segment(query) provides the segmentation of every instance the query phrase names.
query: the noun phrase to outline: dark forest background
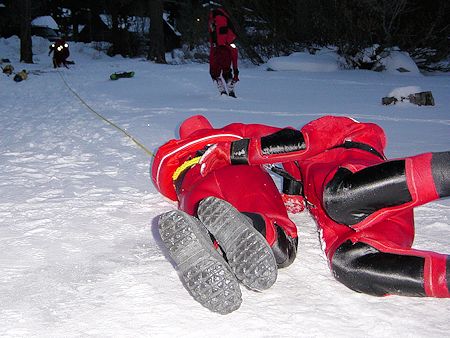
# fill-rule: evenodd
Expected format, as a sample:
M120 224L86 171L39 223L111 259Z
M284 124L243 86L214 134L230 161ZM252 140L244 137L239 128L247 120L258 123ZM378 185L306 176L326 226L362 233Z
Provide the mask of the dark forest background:
M286 55L295 51L308 50L312 52L323 46L334 46L343 57L355 68L371 68L371 62L358 57L364 49L371 47L373 60L393 47L409 52L420 68L427 70L449 70L437 62L448 59L450 52L450 1L445 0L251 0L215 1L224 6L232 16L237 33L241 56L256 64L261 64L270 57ZM21 61L32 62L30 21L37 16L50 15L58 22L61 36L71 41L110 41L109 55L120 54L131 57L144 55L150 60L160 63L165 63L165 52L180 48L186 56L202 60L201 46L207 46L207 24L208 12L214 3L205 1L149 0L5 0L0 2L0 35L4 38L14 34L21 38ZM149 17L152 23L149 34L131 33L128 28L131 17ZM107 14L111 19L111 27L103 27L99 14Z

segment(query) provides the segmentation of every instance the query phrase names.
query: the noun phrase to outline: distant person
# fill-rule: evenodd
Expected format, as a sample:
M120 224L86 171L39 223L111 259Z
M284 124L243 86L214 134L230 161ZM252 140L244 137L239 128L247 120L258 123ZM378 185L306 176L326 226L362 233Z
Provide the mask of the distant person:
M235 44L236 34L229 15L224 8L220 7L210 11L208 24L210 47L210 74L213 80L217 84L220 94L236 97L234 89L235 85L239 80L238 59L238 50Z
M52 52L53 54L53 59L52 57L54 69L63 66L67 68L68 68L67 64L72 63L66 60L70 56L69 46L67 42L61 39L58 39L49 46L49 51L48 55L50 56Z

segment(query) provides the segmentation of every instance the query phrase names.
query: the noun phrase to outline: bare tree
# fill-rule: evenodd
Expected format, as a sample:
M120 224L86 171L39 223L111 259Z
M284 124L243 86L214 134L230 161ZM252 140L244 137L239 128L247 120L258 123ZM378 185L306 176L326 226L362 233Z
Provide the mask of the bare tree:
M166 63L165 54L164 30L163 23L163 5L162 0L149 0L150 16L150 31L149 38L150 36L149 48L148 52L147 59L153 61L157 63Z
M393 35L398 31L399 27L399 18L406 13L411 9L407 7L409 0L398 0L394 1L390 0L383 0L381 1L376 1L375 8L377 8L380 13L382 29L383 29L385 35L386 43L390 45L393 43Z
M33 63L32 47L31 30L31 0L19 0L20 34L20 61L26 63Z

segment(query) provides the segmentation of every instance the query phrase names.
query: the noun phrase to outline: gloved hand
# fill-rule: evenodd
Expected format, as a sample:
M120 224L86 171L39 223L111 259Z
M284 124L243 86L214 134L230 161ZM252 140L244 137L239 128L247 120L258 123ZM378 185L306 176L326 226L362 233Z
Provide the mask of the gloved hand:
M199 162L200 166L200 172L202 176L205 176L212 171L218 169L227 165L231 164L230 154L231 142L224 142L222 143L214 144L204 153Z
M239 76L238 78L239 72L239 71L237 68L233 70L233 75L234 73L233 80L234 82L238 82L239 80Z

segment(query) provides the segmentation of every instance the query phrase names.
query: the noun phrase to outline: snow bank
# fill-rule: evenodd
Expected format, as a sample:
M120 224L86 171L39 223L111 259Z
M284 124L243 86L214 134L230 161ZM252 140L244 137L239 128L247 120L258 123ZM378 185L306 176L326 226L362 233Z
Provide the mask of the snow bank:
M38 56L42 54L47 57L49 51L49 47L52 43L47 39L42 37L36 36L32 36L32 44L33 54L34 56ZM20 45L20 38L18 41Z
M308 53L302 52L298 52L292 54L288 56L277 57L270 59L267 63L267 70L284 71L288 71L319 72L334 72L339 70L338 64L336 55L334 53L322 54L317 54L313 55Z
M397 51L391 51L388 57L383 58L379 60L380 65L384 66L386 72L393 74L412 75L416 76L421 74L416 64L412 59L407 52Z
M334 72L339 70L339 56L334 52L327 49L323 49L314 54L303 52L294 53L288 56L270 58L266 65L267 70L280 71L324 72ZM391 74L412 75L416 76L421 74L414 60L410 57L408 53L397 50L386 51L386 56L379 58L376 68L382 68L387 73ZM362 52L361 60L365 62L370 62L370 58L375 53L374 48L369 48Z
M20 39L16 36L15 35L7 39L1 38L0 39L0 58L4 59L8 59L12 60L14 56L14 58L18 58L18 51L20 47Z
M31 23L32 25L37 26L47 27L55 30L59 30L59 27L55 20L50 16L42 16L34 19Z

